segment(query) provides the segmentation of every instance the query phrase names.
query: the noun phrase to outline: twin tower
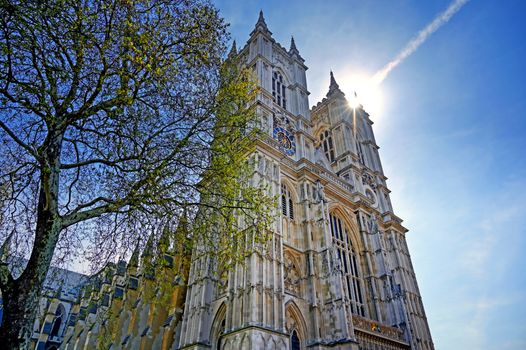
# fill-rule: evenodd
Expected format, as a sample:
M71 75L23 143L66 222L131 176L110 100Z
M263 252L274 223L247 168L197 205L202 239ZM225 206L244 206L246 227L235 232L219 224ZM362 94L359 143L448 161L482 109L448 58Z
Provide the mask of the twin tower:
M265 135L259 139L253 158L255 166L255 181L264 184L272 196L279 198L279 209L275 212L270 241L247 257L244 264L222 273L218 272L211 256L194 256L186 264L169 251L163 252L166 263L158 274L169 280L166 291L154 288L151 271L139 271L137 253L128 264L118 265L110 275L104 275L98 288L92 291L92 296L75 307L76 322L69 326L62 348L71 349L94 348L105 331L113 349L264 350L336 349L369 350L430 350L434 348L405 237L407 231L393 211L369 115L361 107L351 108L332 74L327 97L310 109L306 79L306 67L293 39L288 50L275 41L261 14L245 46L237 52L235 45L231 53L238 56L242 65L253 71L259 82L255 105ZM181 264L186 266L188 284L178 283L172 267ZM110 310L116 322L97 321L100 309ZM152 302L158 295L169 295L168 308ZM143 259L151 259L149 247L143 254ZM154 289L154 299L144 297Z
M407 231L393 212L369 115L361 107L351 108L331 72L329 91L323 100L309 110L306 67L293 39L288 50L275 41L261 14L245 46L239 50L232 49L239 57L241 64L252 70L260 83L255 104L266 136L258 142L255 158L257 179L269 187L272 195L280 196L280 205L273 227L271 242L264 252L248 257L245 264L222 276L210 270L206 258L194 260L190 269L189 282L177 347L181 349L288 349L292 350L307 349L434 349L405 237Z

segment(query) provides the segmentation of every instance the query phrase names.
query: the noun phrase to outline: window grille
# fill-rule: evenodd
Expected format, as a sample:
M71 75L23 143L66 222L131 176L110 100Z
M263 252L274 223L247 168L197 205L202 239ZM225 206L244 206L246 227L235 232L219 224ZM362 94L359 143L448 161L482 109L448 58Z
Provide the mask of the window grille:
M323 150L326 155L327 159L332 163L335 159L335 155L333 143L332 135L329 130L325 130L320 136L320 140L323 148Z
M281 199L282 213L284 217L287 217L291 219L294 219L294 209L292 197L291 193L287 187L283 184L282 183L281 190Z
M272 81L272 89L273 99L277 104L285 109L287 108L286 105L286 88L284 83L283 76L277 72L273 72Z
M348 230L343 221L338 217L330 213L330 227L334 246L342 268L343 275L342 283L343 281L345 296L350 300L352 313L365 316L365 309L363 289L363 283L360 277L359 264L359 260L351 241Z

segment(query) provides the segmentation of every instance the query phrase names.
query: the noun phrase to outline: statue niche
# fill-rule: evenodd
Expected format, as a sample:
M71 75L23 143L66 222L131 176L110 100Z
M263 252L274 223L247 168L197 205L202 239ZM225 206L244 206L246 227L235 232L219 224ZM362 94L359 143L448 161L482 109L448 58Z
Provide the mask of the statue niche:
M301 273L296 260L294 256L287 251L285 251L284 256L284 283L286 292L299 296L300 294L300 289Z

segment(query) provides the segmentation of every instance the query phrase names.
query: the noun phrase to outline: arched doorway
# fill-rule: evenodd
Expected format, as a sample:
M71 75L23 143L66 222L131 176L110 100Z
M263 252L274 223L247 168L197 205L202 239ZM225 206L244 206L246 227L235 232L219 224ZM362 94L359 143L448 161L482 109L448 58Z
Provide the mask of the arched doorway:
M213 350L222 350L222 337L225 332L226 326L226 305L223 303L219 308L212 324L210 341Z

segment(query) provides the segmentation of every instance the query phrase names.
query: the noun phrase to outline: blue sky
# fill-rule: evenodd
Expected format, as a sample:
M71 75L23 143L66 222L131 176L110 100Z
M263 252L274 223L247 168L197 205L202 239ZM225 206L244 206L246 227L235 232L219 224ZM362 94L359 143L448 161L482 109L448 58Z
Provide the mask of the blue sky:
M471 0L386 78L380 87L381 104L363 104L371 114L395 210L410 230L407 237L436 349L526 349L526 261L521 254L526 248L526 233L524 228L526 183L526 88L526 25L524 19L526 1ZM353 76L371 76L388 62L423 28L452 2L447 0L303 1L225 1L215 2L222 14L231 25L231 31L238 44L245 43L261 8L274 38L288 48L292 34L308 68L307 77L313 106L328 90L330 68L348 97Z

